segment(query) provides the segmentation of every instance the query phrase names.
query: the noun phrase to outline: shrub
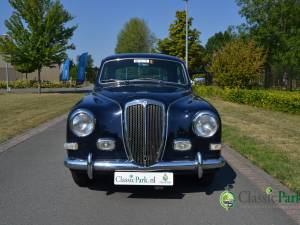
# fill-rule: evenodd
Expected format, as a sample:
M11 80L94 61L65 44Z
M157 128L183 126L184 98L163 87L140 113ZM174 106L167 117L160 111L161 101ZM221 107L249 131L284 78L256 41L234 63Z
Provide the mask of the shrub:
M237 39L232 41L225 45L225 47L217 52L213 57L211 66L209 67L209 71L214 75L214 79L218 86L224 87L235 88L251 88L254 86L258 85L260 79L262 74L265 60L264 52L262 48L256 47L254 41L245 41L241 39Z
M41 83L41 87L44 88L64 88L77 87L76 82L74 81L63 82L55 81L42 81ZM9 83L9 87L16 89L21 88L37 88L38 86L38 82L35 80L28 80L30 81L24 80L16 80L14 81L10 81ZM0 88L2 89L6 88L6 81L0 81Z
M288 92L284 91L264 90L257 90L235 89L222 89L217 87L207 86L194 86L193 88L195 94L203 97L208 96L206 97L211 97L216 96L228 101L256 106L259 107L271 109L279 111L295 113L300 113L300 92Z

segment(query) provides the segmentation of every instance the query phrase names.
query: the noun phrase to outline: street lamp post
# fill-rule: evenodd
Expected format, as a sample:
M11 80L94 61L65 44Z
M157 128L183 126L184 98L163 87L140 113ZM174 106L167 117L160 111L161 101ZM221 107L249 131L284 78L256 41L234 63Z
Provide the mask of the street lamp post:
M189 20L188 15L188 0L184 0L186 3L186 44L185 55L186 61L185 59L186 63L186 67L188 70L188 18Z
M10 92L9 83L9 77L8 68L8 64L6 61L6 91L9 92Z
M6 62L6 91L9 92L10 92L9 83L9 77L8 66L8 62ZM0 35L6 38L9 38L8 34L2 34L4 35Z

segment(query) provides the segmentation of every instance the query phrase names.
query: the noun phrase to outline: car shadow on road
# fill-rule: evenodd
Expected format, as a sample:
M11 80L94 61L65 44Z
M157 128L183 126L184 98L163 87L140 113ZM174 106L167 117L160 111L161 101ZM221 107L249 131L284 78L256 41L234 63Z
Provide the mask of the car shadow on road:
M113 183L113 176L101 176L94 182L88 186L89 190L106 192L106 195L111 195L115 193L129 193L128 198L161 199L182 199L188 193L203 192L209 195L213 194L215 191L219 191L223 190L227 187L233 186L235 182L236 174L232 167L227 163L224 167L217 172L214 182L210 186L206 187L201 186L196 176L188 176L176 175L174 178L174 187L162 187L140 186L115 186Z

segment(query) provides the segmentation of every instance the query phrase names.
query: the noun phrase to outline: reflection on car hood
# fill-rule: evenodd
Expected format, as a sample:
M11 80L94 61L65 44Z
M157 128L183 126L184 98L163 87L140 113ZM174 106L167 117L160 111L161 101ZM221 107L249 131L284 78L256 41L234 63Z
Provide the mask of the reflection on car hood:
M95 90L95 95L100 94L105 96L118 102L122 107L128 102L138 99L150 99L162 102L167 106L175 100L187 95L191 95L191 90L184 87L168 85L157 85L147 84L143 83L143 84L128 85L120 86L110 86Z

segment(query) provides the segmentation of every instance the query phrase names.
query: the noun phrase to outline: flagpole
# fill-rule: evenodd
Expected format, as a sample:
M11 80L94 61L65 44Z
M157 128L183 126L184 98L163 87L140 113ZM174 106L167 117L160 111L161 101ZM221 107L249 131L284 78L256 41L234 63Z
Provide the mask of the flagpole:
M188 50L188 17L189 19L188 10L188 0L184 0L186 3L186 11L185 9L186 13L186 41L185 39L186 44L185 49L186 47L185 51L186 67L188 70L188 53L189 55Z

